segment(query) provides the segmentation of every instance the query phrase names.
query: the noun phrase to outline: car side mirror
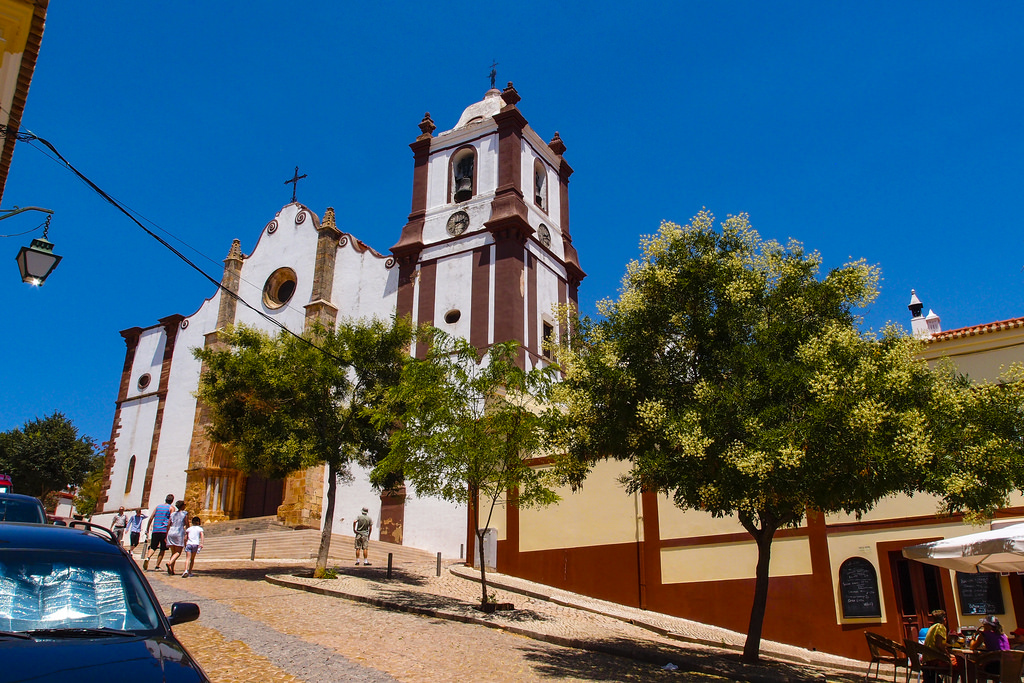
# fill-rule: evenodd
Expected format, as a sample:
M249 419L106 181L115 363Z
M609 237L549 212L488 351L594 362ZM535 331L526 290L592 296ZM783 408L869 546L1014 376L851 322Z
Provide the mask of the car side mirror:
M168 619L171 626L197 620L200 615L200 609L198 605L194 603L180 602L172 603L171 613Z

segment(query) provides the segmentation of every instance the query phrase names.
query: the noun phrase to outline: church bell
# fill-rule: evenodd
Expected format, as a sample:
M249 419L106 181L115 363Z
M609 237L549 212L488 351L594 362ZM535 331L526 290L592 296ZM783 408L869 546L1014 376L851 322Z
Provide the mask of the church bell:
M454 201L459 202L466 201L472 197L472 177L462 177L456 179L456 183L454 197Z

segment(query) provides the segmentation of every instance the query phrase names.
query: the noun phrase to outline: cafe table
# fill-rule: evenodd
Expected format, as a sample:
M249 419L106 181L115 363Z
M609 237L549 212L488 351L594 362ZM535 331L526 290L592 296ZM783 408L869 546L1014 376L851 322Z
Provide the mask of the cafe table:
M980 668L991 662L1001 662L1003 658L1001 651L993 651L975 650L958 647L949 647L950 652L958 659L958 668L965 683L978 683L979 679L978 674ZM979 680L986 680L985 675ZM997 675L995 680L1002 680ZM1007 681L1001 681L1001 683L1007 683Z

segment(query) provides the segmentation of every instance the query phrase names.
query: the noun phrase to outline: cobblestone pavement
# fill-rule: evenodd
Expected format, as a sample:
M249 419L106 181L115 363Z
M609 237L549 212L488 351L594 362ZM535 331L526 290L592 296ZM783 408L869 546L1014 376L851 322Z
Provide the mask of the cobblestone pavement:
M166 610L172 601L193 601L201 605L200 621L175 627L176 632L215 682L292 681L307 683L346 681L380 681L433 682L441 678L502 682L537 681L695 681L717 683L729 680L707 674L662 670L661 665L543 642L483 626L382 609L362 603L273 585L263 579L266 574L308 571L310 563L291 566L269 563L231 562L198 567L195 576L186 580L156 572L146 573Z

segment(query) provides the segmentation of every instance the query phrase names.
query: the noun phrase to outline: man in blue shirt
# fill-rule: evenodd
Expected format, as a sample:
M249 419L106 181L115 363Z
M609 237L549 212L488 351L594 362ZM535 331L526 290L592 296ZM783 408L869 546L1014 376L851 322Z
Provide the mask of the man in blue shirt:
M143 570L148 570L150 559L154 551L160 550L156 561L155 569L159 570L165 553L167 549L166 538L169 528L173 502L175 498L173 494L168 494L165 499L165 503L158 505L153 509L147 524L147 534L150 538L149 547L143 565Z
M138 508L136 508L133 516L129 519L128 526L130 545L130 550L133 556L136 548L139 544L142 531L142 522L148 517Z

